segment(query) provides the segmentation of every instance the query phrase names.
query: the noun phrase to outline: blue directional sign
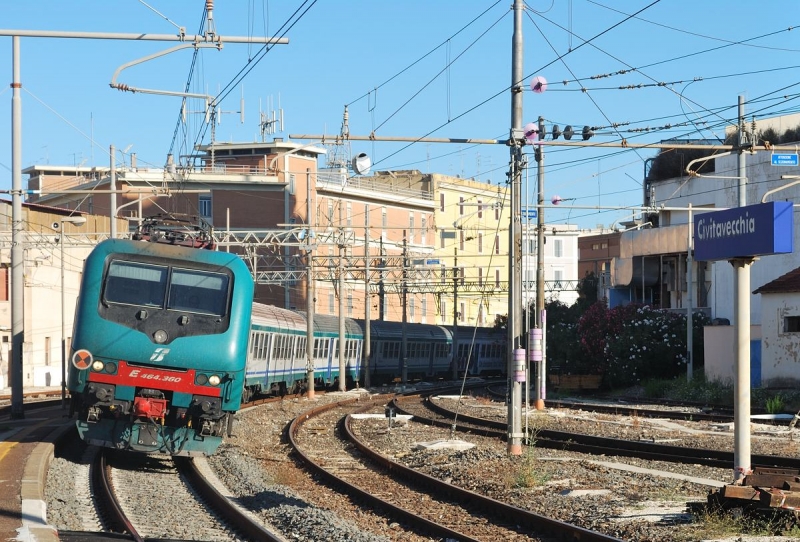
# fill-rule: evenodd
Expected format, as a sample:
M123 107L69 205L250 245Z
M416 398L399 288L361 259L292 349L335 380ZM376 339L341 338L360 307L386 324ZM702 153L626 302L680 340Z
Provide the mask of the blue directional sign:
M529 208L523 208L521 211L523 216L528 219L531 220L529 219L537 218L538 214L538 210L534 208L533 209Z
M771 165L776 166L798 166L800 162L799 162L797 153L773 153L771 156Z
M440 264L440 260L438 259L426 259L425 261L425 265L429 266L438 265Z

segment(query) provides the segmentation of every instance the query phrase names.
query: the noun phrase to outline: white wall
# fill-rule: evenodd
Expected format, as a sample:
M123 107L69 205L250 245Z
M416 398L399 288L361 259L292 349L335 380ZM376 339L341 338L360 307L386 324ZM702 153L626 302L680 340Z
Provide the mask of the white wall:
M800 316L800 293L787 293L783 294L773 293L761 294L762 300L763 328L762 351L762 377L764 385L769 385L772 380L774 385L784 384L788 381L800 382L800 332L783 332L783 318L789 316Z
M738 156L734 154L716 159L714 173L701 177L685 177L654 183L654 198L657 205L668 207L687 207L691 202L695 220L698 212L707 212L712 209L724 209L738 206L738 179L725 177L736 177L738 173ZM746 153L747 168L746 205L761 203L762 197L766 192L790 184L793 180L781 180L781 175L800 176L800 167L771 166L771 152L762 151L754 154ZM726 318L734 322L734 303L733 267L726 261L718 261L711 264L709 301L713 318ZM749 292L796 268L800 262L794 254L763 256L751 264L751 279ZM790 201L800 203L800 184L776 192L768 197L767 201ZM759 324L762 320L761 295L751 295L751 324ZM688 211L670 211L665 217L668 225L685 224L688 220ZM794 213L794 251L800 250L800 214L795 206Z
M721 326L705 326L704 331L704 372L707 380L720 382L727 385L733 385L735 379L736 359L734 353L734 345L736 344L735 329L733 325ZM751 341L761 339L761 326L753 325L750 330Z

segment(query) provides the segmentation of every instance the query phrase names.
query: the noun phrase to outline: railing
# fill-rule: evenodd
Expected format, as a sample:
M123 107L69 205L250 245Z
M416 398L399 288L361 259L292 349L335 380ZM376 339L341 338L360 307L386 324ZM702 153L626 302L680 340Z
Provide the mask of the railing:
M392 182L394 179L389 176L371 177L352 177L348 178L344 172L330 172L321 171L317 173L318 183L332 185L338 188L349 188L374 192L378 192L433 201L433 194L430 190L419 188L414 188L407 186L400 186Z

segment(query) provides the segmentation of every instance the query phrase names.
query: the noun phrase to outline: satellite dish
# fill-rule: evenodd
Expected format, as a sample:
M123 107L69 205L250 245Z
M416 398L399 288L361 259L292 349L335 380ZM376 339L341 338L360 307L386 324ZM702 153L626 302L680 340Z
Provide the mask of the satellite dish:
M567 125L564 130L563 135L566 140L570 140L574 134L574 131L571 125Z
M371 166L371 161L366 153L360 153L352 159L352 168L356 174L361 175L365 175L369 174Z
M545 78L541 76L535 76L531 82L531 90L536 93L542 93L546 90L547 86L547 82Z
M536 124L532 123L527 123L523 128L525 138L527 142L532 144L538 140L538 128Z
M552 130L552 136L553 140L557 139L561 135L561 131L558 125L553 125Z

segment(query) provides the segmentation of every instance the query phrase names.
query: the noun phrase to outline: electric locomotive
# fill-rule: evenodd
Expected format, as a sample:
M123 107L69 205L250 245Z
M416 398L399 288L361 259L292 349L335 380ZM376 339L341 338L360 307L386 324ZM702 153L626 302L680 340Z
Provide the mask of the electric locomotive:
M89 444L144 453L165 453L178 456L213 455L226 433L230 436L235 412L239 409L243 392L254 285L245 263L235 254L200 249L194 235L188 246L174 246L175 237L168 235L140 236L151 241L112 239L98 244L85 261L73 333L68 385L71 397L70 415L78 414L77 427L81 438Z

